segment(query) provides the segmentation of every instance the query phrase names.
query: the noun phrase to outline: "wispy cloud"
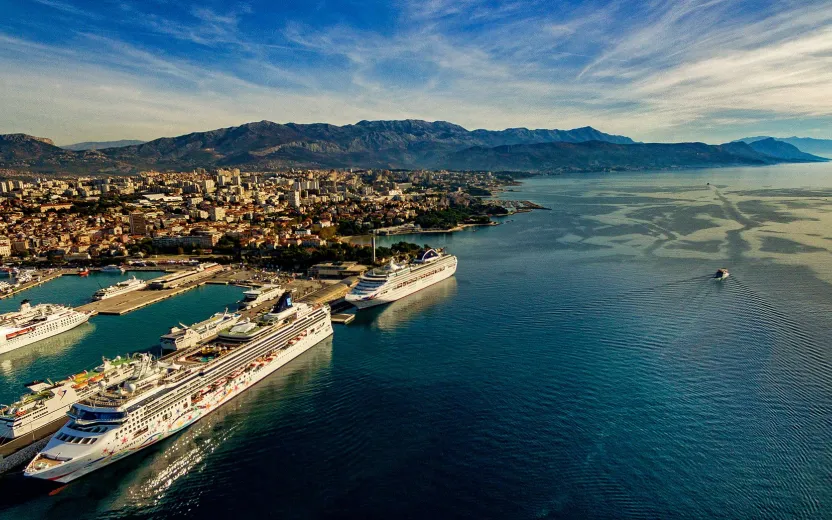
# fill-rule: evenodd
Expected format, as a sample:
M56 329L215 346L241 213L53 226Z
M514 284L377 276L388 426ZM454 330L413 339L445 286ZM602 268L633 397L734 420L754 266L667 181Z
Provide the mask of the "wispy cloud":
M220 8L197 5L122 2L106 13L79 7L67 0L38 0L44 7L80 21L58 35L13 29L14 16L0 35L0 68L0 84L7 95L0 102L5 116L0 131L29 131L63 140L127 137L146 138L261 119L348 123L358 119L411 117L452 120L468 127L571 127L588 125L645 140L724 140L773 128L815 129L832 122L832 61L832 0L767 3L751 0L650 0L644 3L592 0L579 4L565 1L401 0L382 23L317 10L305 18L289 9L275 11L275 3L226 5Z

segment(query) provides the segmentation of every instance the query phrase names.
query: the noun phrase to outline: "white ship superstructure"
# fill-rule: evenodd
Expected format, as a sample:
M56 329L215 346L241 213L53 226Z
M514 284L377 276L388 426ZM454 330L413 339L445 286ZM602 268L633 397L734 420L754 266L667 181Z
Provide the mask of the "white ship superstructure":
M187 427L218 408L300 354L332 334L329 306L300 304L292 307L288 293L282 296L278 306L254 322L244 321L221 333L213 340L182 351L177 351L158 360L143 362L129 379L120 385L109 387L72 406L68 413L70 420L52 437L47 445L26 467L24 475L60 482L69 482L149 446Z
M446 254L443 250L430 249L420 252L414 260L407 264L401 265L392 261L386 266L369 271L362 275L360 281L345 297L346 301L361 309L392 302L452 276L455 272L457 267L457 259L454 255Z
M169 333L160 337L160 344L164 351L187 349L218 334L222 330L230 328L234 325L241 319L242 315L234 313L223 312L215 314L208 319L190 326L172 327Z
M117 357L112 360L104 359L102 364L93 371L85 371L57 382L35 381L24 386L31 391L15 403L0 406L0 438L11 439L31 433L41 427L56 421L66 420L66 413L72 404L100 389L102 385L114 385L123 381L133 373L133 366L139 358L127 358Z
M90 317L89 313L76 311L69 307L53 304L42 304L31 306L29 300L23 300L19 311L0 315L0 354L4 353L59 334L78 326L88 321Z
M281 294L281 290L280 286L273 284L267 284L257 288L243 292L243 297L239 302L239 308L243 310L251 308L273 299L277 297Z
M117 283L108 287L100 289L94 293L92 299L96 301L102 300L134 291L143 289L147 287L147 281L138 279L134 276L132 278Z

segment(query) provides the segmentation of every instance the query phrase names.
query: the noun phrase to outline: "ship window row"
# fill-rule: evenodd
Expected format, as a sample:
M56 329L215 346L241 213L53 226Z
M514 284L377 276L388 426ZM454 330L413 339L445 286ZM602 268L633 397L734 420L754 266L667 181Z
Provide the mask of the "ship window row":
M106 432L108 428L105 426L83 427L73 423L72 423L67 426L74 430L85 432L96 433Z
M78 444L93 444L97 441L97 437L79 437L73 436L63 433L59 433L56 438L61 441L69 443Z

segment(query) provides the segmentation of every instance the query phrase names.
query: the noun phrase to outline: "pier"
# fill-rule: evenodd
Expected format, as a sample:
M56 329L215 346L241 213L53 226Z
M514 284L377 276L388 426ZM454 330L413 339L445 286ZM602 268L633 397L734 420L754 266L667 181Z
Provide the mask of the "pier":
M205 283L200 281L184 285L173 289L153 290L138 290L127 293L102 300L92 302L75 308L79 311L87 311L105 315L122 315L172 297L195 288Z

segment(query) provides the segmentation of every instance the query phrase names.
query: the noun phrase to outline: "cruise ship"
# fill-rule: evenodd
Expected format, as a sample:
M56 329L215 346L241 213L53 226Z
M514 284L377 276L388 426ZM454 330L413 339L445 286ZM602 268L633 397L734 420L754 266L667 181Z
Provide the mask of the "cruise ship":
M281 290L280 286L273 284L267 284L258 288L249 290L243 293L243 298L238 303L241 310L249 309L262 303L277 297L281 294Z
M242 314L230 313L227 312L217 313L206 320L189 326L185 326L180 323L181 327L172 327L168 333L160 337L160 344L163 351L180 350L189 348L214 336L223 330L232 327L241 319Z
M0 405L0 439L11 440L25 434L29 434L41 427L57 421L67 421L66 413L72 404L98 390L101 385L111 385L120 383L133 373L133 367L140 358L123 358L119 356L112 360L104 359L102 364L93 371L85 371L57 382L35 381L24 386L31 391L16 402L9 405Z
M28 345L37 341L51 337L76 327L88 321L91 315L87 312L78 312L69 307L53 304L42 304L31 306L29 300L23 300L19 311L0 315L0 354Z
M120 274L124 274L126 271L122 266L116 265L106 265L108 266L104 266L101 270L102 273L109 273L116 274L116 273Z
M108 287L100 289L94 293L92 298L94 301L98 301L124 294L130 292L143 289L147 286L147 281L138 279L134 275L132 278L117 283Z
M292 304L289 293L284 293L276 307L255 321L244 321L227 330L221 331L215 339L152 361L145 360L128 379L119 385L110 386L73 405L68 412L69 420L27 466L23 475L64 483L69 482L139 451L195 423L316 344L332 335L329 306L324 305Z
M358 284L346 295L345 300L360 309L371 307L392 302L452 276L455 272L457 267L457 258L438 249L428 249L420 252L416 258L407 264L401 265L392 260L388 265L369 271L362 275Z

